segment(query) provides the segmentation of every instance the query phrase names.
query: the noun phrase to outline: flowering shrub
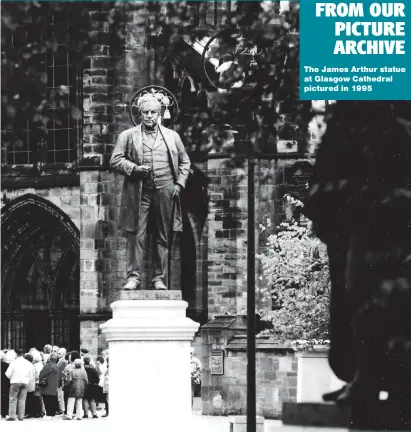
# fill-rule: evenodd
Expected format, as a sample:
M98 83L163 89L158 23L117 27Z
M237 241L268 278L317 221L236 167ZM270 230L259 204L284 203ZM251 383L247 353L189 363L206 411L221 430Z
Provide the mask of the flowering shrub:
M271 311L261 310L260 313L263 320L269 320L274 328L263 331L263 334L270 334L282 339L293 340L328 339L330 281L327 257L325 247L318 239L313 236L308 228L300 226L295 223L284 222L280 226L277 233L269 237L266 251L258 257L262 261L263 273L262 277L265 286L262 290L263 301L267 304L271 301L273 306Z

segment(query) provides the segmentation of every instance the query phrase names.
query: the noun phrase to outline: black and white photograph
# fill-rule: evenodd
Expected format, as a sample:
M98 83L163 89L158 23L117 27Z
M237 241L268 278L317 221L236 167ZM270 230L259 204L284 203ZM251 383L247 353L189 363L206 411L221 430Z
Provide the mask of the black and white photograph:
M411 430L411 101L337 100L300 100L300 1L1 1L2 82L1 146L1 429L7 432L23 427L47 432L48 428L80 429L195 432L266 432Z

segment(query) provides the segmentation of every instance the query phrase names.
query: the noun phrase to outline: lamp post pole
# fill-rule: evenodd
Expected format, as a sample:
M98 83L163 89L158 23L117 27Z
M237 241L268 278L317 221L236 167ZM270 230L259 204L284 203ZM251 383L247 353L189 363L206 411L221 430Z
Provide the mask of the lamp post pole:
M256 330L255 307L255 181L255 177L254 173L256 164L254 156L248 157L248 226L247 233L248 237L247 260L247 432L256 432Z

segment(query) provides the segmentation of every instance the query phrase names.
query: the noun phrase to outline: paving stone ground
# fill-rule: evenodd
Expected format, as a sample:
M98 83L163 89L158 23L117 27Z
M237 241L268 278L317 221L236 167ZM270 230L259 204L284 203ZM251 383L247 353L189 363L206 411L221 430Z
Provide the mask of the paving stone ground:
M24 421L6 422L4 418L0 420L0 430L3 432L23 432L27 431L34 432L74 432L90 432L94 431L103 432L113 432L113 428L106 418L92 419L84 419L81 421L63 421L61 417L57 417L53 420L35 419L25 419ZM195 415L195 419L193 422L193 432L230 432L230 427L228 417L208 416ZM281 422L276 420L265 420L265 427L264 432L315 432L320 430L315 427L305 427L283 426ZM135 423L131 424L122 423L120 429L123 432L127 431L140 432L144 431L138 427L137 418ZM321 432L347 432L347 429L325 428L321 428ZM179 432L179 431L170 430L164 432ZM150 432L147 429L143 432Z
M0 420L0 432L28 431L33 432L46 432L50 431L55 432L90 432L94 431L103 432L109 432L113 431L113 427L107 418L102 417L105 413L104 408L98 411L99 419L89 419L66 421L62 419L62 416L56 416L53 420L39 419L26 419L22 421L6 422L5 418ZM222 416L202 416L199 409L200 405L199 397L195 399L193 410L193 432L230 432L230 426L228 417ZM264 432L312 432L319 431L319 428L313 427L283 426L281 421L277 420L266 419L264 425L265 425ZM136 418L133 424L122 423L117 432L151 432L138 427L138 419ZM321 428L321 432L346 432L346 429L332 428ZM164 432L175 432L171 429Z

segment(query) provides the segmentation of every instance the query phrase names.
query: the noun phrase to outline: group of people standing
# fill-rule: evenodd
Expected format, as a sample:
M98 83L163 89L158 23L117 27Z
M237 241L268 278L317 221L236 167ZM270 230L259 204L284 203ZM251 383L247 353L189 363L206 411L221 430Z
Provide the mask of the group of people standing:
M108 393L109 363L108 350L98 357L96 365L86 349L67 353L66 348L60 348L56 346L46 345L42 353L33 347L26 355L22 349L0 351L1 361L1 415L8 421L21 420L32 417L37 418L52 419L57 415L62 415L65 420L88 418L90 412L92 418L98 418L97 411L97 403L104 400L106 411L104 416L108 416Z

